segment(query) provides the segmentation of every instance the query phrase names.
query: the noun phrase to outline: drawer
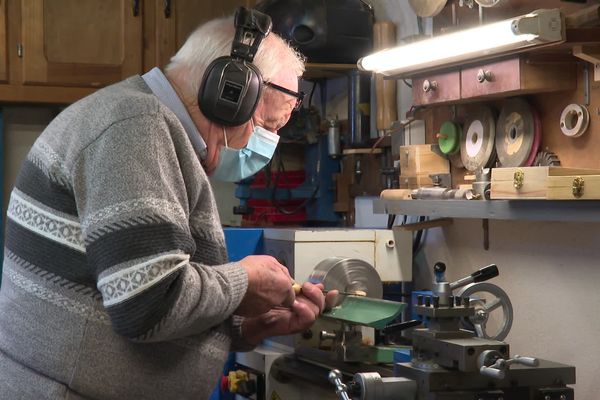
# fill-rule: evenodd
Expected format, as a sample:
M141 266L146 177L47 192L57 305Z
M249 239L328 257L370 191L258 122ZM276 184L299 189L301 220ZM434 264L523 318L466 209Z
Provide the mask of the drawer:
M567 62L533 61L520 56L513 58L489 63L467 68L461 70L461 97L465 99L498 95L498 96L517 95L530 93L569 90L576 88L576 63Z
M412 80L413 105L424 105L455 101L460 99L460 71L453 71L451 72L443 73L416 78Z

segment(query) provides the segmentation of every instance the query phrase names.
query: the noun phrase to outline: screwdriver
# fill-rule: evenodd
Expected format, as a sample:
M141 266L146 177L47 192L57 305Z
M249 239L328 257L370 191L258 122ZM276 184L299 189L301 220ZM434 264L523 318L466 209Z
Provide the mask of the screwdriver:
M367 293L365 291L359 290L354 291L350 292L345 291L341 291L337 290L340 295L344 295L357 296L366 297ZM301 285L293 281L292 285L294 292L297 295L301 293L302 287ZM332 290L325 290L326 289L322 290L323 295L324 294L328 294L327 293Z

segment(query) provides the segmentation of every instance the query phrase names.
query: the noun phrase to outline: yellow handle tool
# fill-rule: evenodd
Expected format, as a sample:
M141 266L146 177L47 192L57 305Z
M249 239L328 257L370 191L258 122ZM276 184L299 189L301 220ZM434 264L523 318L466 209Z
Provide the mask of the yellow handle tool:
M357 290L356 291L348 292L342 291L338 291L338 293L342 295L359 296L366 297L366 291ZM301 293L302 287L301 285L293 281L292 286L295 294L298 295ZM327 294L330 290L322 290L323 294Z

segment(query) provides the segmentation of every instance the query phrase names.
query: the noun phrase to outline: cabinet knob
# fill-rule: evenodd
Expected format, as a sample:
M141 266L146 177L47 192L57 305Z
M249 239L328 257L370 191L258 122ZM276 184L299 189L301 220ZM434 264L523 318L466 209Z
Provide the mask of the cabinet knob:
M132 3L132 13L134 17L135 17L139 16L140 6L140 1L138 0L133 0Z
M433 80L431 81L427 79L426 78L423 82L423 86L422 87L423 91L427 93L433 91L437 90L438 86L438 85L437 81Z
M480 69L479 68L477 75L477 81L480 83L486 82L486 81L490 82L492 79L492 72L488 70Z

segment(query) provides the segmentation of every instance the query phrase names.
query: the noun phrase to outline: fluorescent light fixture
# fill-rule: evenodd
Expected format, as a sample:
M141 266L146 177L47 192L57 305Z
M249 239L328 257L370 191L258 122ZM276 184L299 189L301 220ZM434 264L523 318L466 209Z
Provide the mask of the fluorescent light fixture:
M564 32L562 18L559 9L544 9L534 11L528 14L506 20L438 36L428 39L397 47L380 51L357 60L359 69L389 75L407 74L416 71L448 65L481 57L542 44L564 41Z

